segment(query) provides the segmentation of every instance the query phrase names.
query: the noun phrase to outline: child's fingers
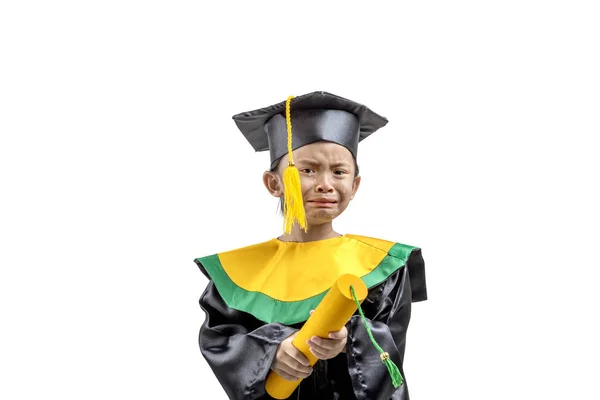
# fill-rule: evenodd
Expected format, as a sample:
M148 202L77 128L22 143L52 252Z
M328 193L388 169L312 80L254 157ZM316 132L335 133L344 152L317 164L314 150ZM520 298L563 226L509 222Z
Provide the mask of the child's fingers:
M286 352L284 353L277 362L274 366L278 369L282 370L286 373L293 376L297 379L304 378L308 376L312 373L312 368L307 361L307 365L304 365Z
M320 359L325 360L332 358L333 355L328 351L321 351L318 349L314 347L310 347L309 350L314 356Z
M307 377L312 371L312 367L304 365L297 361L297 360L290 357L287 361L286 364L293 370L289 373L295 373L306 374Z
M342 331L338 331L336 332L332 332L329 334L329 338L335 340L342 340L346 338L347 337L347 333Z
M291 348L287 349L286 353L290 358L296 362L302 367L306 370L306 368L311 369L309 361L300 351L295 348L296 347L291 346Z
M277 368L276 372L281 375L285 379L294 381L299 379L303 379L309 376L313 369L307 372L299 371L295 369L291 366L285 363L281 363ZM286 376L283 375L288 375Z
M312 337L307 343L309 346L314 347L321 351L327 351L339 349L341 346L341 340L326 339L318 337Z
M286 365L288 373L298 379L304 379L309 376L312 372L312 368L303 366L301 364L295 363L296 362L292 360L290 361L294 364L292 365Z
M290 381L296 381L300 378L297 378L279 369L274 371L284 379Z

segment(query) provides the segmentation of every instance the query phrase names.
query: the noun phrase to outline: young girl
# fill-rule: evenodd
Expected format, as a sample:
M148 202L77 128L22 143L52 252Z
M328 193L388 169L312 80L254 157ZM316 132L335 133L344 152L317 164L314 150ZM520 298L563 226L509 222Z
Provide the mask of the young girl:
M386 124L387 120L361 104L324 92L313 92L261 109L236 115L234 121L256 151L270 150L271 167L263 176L264 185L273 196L281 198L284 212L284 233L277 238L239 249L196 259L196 263L209 279L209 283L199 302L206 315L199 337L200 349L228 396L236 400L271 399L264 387L269 372L291 381L302 379L290 399L410 399L405 379L393 381L384 360L389 357L404 378L403 363L406 333L410 318L411 303L427 299L424 265L420 249L386 240L335 232L332 223L346 208L361 184L356 159L359 142ZM311 353L319 359L312 368L306 357L291 344L293 338L339 276L347 273L359 276L369 289L368 296L346 326L325 338L313 337L307 341Z

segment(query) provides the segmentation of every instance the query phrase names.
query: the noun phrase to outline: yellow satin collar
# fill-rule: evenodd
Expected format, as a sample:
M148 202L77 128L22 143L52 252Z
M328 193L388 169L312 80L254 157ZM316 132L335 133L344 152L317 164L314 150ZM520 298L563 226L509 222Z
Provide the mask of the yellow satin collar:
M355 235L345 235L340 237L311 242L284 242L277 239L231 251L218 254L219 260L227 276L237 285L247 291L263 293L273 299L281 301L300 301L327 291L340 275L348 273L363 277L375 269L387 255L394 242Z

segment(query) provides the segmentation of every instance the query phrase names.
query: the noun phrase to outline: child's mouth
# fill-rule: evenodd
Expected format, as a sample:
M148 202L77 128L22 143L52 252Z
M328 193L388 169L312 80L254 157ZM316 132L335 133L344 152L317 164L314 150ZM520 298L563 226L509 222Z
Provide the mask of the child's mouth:
M322 207L327 208L334 207L337 203L336 201L328 200L327 201L323 200L324 201L308 201L307 204L310 204L316 207Z

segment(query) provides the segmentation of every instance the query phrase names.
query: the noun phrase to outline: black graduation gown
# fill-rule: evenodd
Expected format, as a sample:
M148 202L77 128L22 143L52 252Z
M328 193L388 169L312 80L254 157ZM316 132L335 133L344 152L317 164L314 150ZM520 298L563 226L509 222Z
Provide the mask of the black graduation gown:
M419 249L415 249L404 266L389 276L387 280L370 289L368 296L361 305L375 340L397 365L405 382L397 389L393 387L387 368L381 361L379 353L373 345L358 313L354 315L346 325L348 332L346 352L330 360L319 360L313 368L313 373L300 384L289 399L326 400L334 399L409 400L407 380L402 367L405 349L406 335L411 313L411 303L426 300L427 296L423 258ZM230 399L239 400L262 400L271 398L265 391L265 381L279 344L286 338L301 328L302 323L290 326L274 323L267 324L258 320L250 314L229 308L222 298L211 280L200 299L200 306L205 311L206 317L199 334L199 345L203 355ZM201 264L197 262L203 273L208 276Z

